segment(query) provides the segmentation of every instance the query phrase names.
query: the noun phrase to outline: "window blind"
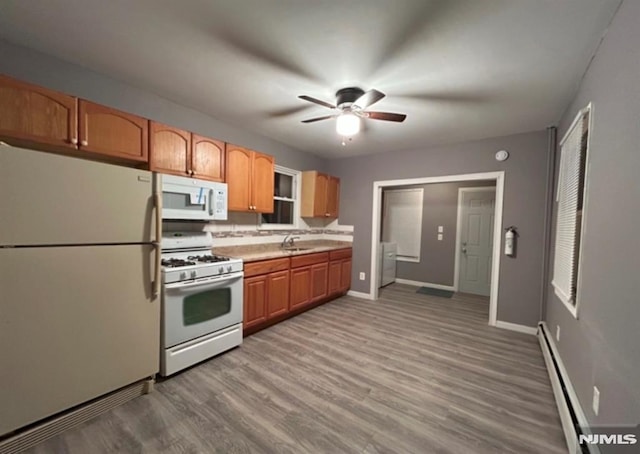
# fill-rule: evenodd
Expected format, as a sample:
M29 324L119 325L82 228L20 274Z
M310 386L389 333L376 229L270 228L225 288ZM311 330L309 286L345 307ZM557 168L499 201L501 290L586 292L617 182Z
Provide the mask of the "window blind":
M384 211L382 235L384 242L390 242L397 243L397 257L410 259L415 261L420 259L420 252L422 229L423 194L422 187L415 189L391 190L384 191Z
M585 112L581 111L561 143L559 177L556 198L558 206L558 212L556 222L555 250L554 255L554 266L552 283L556 294L566 303L575 305L576 290L575 285L575 275L577 267L576 258L576 241L579 225L578 206L580 186L581 149L585 123Z

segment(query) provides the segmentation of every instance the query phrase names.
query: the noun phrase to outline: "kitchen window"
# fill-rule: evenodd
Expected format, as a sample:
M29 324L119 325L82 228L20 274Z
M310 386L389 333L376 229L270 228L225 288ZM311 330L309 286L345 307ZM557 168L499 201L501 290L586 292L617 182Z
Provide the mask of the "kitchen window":
M560 163L556 196L557 214L555 229L555 240L554 263L552 284L556 294L573 315L577 318L580 258L580 250L585 212L584 212L587 177L587 164L591 110L591 105L580 111L569 129L560 143Z
M286 168L279 166L275 166L274 179L274 213L261 214L261 227L265 229L294 229L298 227L300 190L299 186L300 172L295 170Z

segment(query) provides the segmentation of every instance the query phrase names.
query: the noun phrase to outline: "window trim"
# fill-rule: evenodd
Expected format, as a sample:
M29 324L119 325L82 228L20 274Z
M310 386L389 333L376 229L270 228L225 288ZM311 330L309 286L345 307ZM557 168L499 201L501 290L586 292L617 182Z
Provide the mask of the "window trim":
M579 111L559 143L561 147L568 138L580 119L588 114L588 120L586 125L588 132L586 144L584 180L583 193L582 218L580 227L580 231L576 230L575 235L580 238L580 242L578 252L578 260L576 266L576 290L573 299L567 298L559 288L553 283L556 266L555 261L555 244L554 251L553 272L551 276L551 282L555 295L564 305L574 318L579 319L578 315L581 299L577 296L583 294L582 289L582 275L584 259L584 239L587 231L588 207L588 200L590 180L590 154L593 131L594 111L592 101L587 106ZM562 155L561 153L555 191L556 195L554 198L557 204L560 182L560 173L562 170ZM554 234L557 235L557 217L558 213L556 213L554 229Z
M259 216L258 221L258 230L295 230L299 229L300 223L301 184L301 171L284 167L275 164L274 168L274 172L292 176L294 186L295 199L290 199L273 195L274 200L292 200L294 205L293 214L293 224L276 224L264 223L262 220L262 215Z

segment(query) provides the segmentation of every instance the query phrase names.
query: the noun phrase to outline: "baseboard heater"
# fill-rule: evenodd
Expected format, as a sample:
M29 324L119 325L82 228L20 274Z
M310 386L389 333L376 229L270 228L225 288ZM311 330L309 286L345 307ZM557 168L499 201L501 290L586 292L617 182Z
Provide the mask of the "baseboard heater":
M0 441L0 454L17 454L33 447L71 428L81 424L126 402L149 392L153 389L154 379L148 379L125 387L87 403L32 425L15 433Z
M568 449L570 454L600 454L599 450L596 446L578 445L579 434L586 434L584 428L588 428L588 424L580 408L574 391L552 339L550 337L545 323L541 322L538 326L538 339L542 350L543 356L550 379L556 403L559 413Z

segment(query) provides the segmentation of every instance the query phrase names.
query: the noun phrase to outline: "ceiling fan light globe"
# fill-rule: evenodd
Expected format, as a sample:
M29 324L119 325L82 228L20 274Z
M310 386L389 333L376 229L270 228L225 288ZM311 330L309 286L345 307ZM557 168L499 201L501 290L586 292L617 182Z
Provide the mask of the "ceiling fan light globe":
M355 115L351 113L346 113L337 117L336 126L336 130L339 135L344 137L348 137L352 136L356 134L360 131L360 118Z

